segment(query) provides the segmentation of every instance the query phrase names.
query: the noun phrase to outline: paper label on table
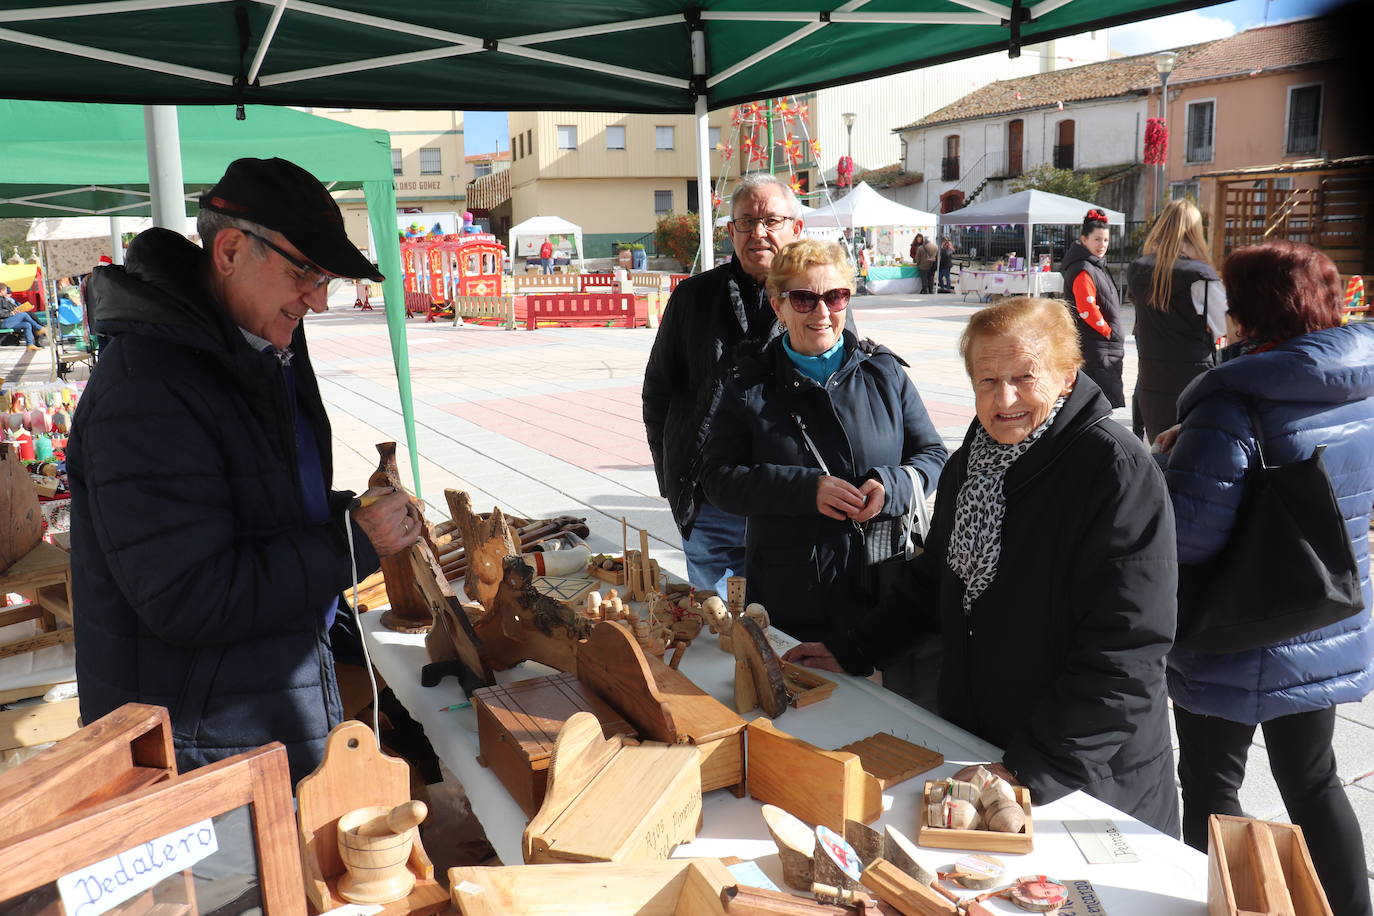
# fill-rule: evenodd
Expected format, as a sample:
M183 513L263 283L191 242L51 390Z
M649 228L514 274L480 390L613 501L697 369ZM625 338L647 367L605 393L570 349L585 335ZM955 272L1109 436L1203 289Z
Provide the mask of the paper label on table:
M456 885L455 889L459 892L468 895L473 895L481 893L483 889L482 886L470 881L465 880Z
M747 861L728 866L728 869L741 885L775 891L780 890L766 875L754 861Z
M320 916L374 916L385 909L384 905L376 904L369 905L349 903L324 912Z
M1117 864L1139 862L1139 857L1113 822L1108 819L1089 819L1085 820L1067 820L1063 822L1065 828L1074 839L1089 864Z
M1062 881L1067 891L1067 899L1057 912L1055 916L1107 916L1108 912L1099 899L1091 882L1080 879Z
M181 872L218 851L217 837L211 819L205 819L58 878L56 883L65 912L71 916L97 916L153 887L167 877Z

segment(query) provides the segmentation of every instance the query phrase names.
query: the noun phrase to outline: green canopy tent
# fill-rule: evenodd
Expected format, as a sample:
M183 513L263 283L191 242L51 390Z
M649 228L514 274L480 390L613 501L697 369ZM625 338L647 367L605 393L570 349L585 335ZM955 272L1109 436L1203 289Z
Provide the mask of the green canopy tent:
M376 251L371 253L387 279L383 286L390 337L414 479L419 490L419 462L415 436L389 133L379 130L367 130L286 108L250 105L240 121L233 106L183 106L178 111L180 154L188 215L195 213L198 192L215 184L231 161L242 156L289 158L336 190L364 189ZM0 217L96 215L135 216L150 213L149 161L143 108L125 105L0 100L0 122L8 126L0 175Z
M1003 50L1017 55L1021 45L1210 5L1222 0L616 0L538 0L400 4L387 0L120 0L111 2L0 0L0 55L8 71L0 91L15 98L156 103L256 103L412 109L567 110L694 113L697 117L698 186L710 187L706 118L708 110ZM700 214L703 268L710 266L711 213L703 207Z

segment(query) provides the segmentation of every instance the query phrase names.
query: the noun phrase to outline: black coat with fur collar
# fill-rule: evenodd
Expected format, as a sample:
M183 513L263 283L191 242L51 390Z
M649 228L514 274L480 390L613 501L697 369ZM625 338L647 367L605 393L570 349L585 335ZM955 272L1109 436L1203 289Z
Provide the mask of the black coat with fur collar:
M172 232L154 228L134 239L125 268L101 267L91 280L99 332L111 338L77 408L67 459L73 496L73 577L78 679L83 720L89 722L129 701L168 707L179 766L184 771L278 739L287 745L294 782L320 762L324 738L342 715L324 623L324 609L352 580L342 511L352 493L329 491L332 520L322 525L307 524L302 503L292 414L277 359L251 348L223 309L204 291L204 251ZM331 479L330 434L301 327L291 340L299 402L316 435L327 489ZM369 575L379 564L366 536L353 527L359 576Z

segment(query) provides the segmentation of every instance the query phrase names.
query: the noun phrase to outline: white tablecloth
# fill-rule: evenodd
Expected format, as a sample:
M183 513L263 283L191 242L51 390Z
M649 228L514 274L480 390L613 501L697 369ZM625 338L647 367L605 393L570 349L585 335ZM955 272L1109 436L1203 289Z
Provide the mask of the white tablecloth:
M1053 271L1002 271L963 269L958 276L956 290L961 294L975 293L980 296L991 295L1018 295L1041 296L1051 293L1063 293L1063 279L1060 273Z
M1062 800L1034 807L1035 850L1026 856L1002 855L1010 879L1024 874L1048 874L1058 879L1090 879L1111 916L1205 915L1207 857L1079 791ZM479 745L474 710L439 711L466 698L453 677L429 689L419 684L419 671L428 661L422 637L391 632L380 626L380 612L363 614L364 630L374 665L414 718L421 722L438 756L460 779L494 849L505 864L521 864L520 839L527 819L495 775L476 762ZM917 809L925 779L950 775L965 764L1001 758L997 748L864 679L832 674L840 685L828 700L802 709L790 709L776 721L779 728L823 748L835 748L884 730L943 753L945 766L896 786L884 799L885 813L874 826L891 823L915 841ZM782 888L780 867L756 800L717 789L703 797L703 827L696 841L678 847L674 856L737 856L757 863ZM1140 857L1138 864L1088 865L1061 821L1110 817ZM715 637L704 633L686 653L680 669L701 687L730 706L733 695L734 657L718 650ZM542 665L527 663L497 676L502 684L553 672ZM925 849L924 865L939 867L952 862L959 853ZM774 643L783 649L793 642L781 633L769 631ZM994 911L1016 913L1010 904L994 900Z

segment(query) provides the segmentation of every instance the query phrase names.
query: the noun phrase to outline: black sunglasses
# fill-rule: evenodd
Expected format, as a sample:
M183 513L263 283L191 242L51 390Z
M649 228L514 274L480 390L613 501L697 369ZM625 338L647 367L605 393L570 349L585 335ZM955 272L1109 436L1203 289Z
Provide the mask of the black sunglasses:
M261 243L276 253L300 272L298 279L299 283L313 290L329 285L331 293L337 286L334 281L342 282L343 278L326 273L318 268L295 257L267 239L249 230L240 230L246 235Z
M813 311L822 299L830 311L834 312L843 311L848 305L853 291L847 288L835 288L822 293L817 293L808 289L789 290L785 294L792 308L800 314L807 314Z

